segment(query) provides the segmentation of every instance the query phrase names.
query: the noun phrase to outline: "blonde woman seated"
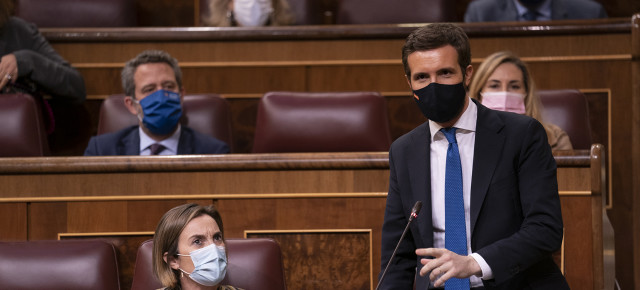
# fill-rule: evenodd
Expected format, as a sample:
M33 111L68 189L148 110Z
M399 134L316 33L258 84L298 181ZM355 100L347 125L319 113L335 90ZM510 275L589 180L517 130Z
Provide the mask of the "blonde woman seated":
M525 63L518 57L511 52L501 51L488 56L475 73L471 82L469 92L470 96L478 100L485 106L491 109L512 112L526 115L534 118L541 122L545 129L547 134L549 144L553 150L572 150L573 148L568 136L560 127L550 123L545 123L542 119L542 104L536 92L534 82Z
M209 16L203 19L203 23L208 26L224 27L235 26L249 27L270 26L281 26L292 25L294 22L294 18L287 0L209 0Z
M155 231L152 260L154 273L159 279L165 290L211 289L218 290L235 290L235 287L220 285L226 274L227 259L222 220L220 215L213 205L203 206L196 204L185 204L169 210L161 219Z

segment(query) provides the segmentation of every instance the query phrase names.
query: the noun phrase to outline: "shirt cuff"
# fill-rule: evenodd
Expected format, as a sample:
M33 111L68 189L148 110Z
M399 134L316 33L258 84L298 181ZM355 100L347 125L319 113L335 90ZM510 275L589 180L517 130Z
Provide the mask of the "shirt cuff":
M471 255L474 259L479 265L483 274L479 277L483 280L490 280L494 278L493 275L492 271L490 267L482 257L477 253L472 253Z

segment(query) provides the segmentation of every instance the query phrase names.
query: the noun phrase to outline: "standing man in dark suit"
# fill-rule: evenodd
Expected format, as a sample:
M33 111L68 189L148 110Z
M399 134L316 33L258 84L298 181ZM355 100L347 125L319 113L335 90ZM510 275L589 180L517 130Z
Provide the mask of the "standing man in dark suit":
M131 60L127 62L122 72L122 83L126 95L125 104L129 111L138 117L139 125L126 128L117 132L100 135L91 138L85 152L86 156L123 155L165 155L188 154L214 154L229 153L229 148L227 144L215 138L197 132L179 123L182 113L182 99L184 92L182 85L182 74L177 61L166 52L154 50L149 50L143 52Z
M464 22L491 22L514 21L543 21L556 20L579 19L588 19L607 18L607 13L601 4L595 1L589 0L475 0L470 2L465 13Z
M390 181L382 234L382 268L386 266L407 223L413 205L419 200L423 203L422 210L401 243L380 288L388 289L427 289L444 287L450 289L569 289L566 281L550 256L561 247L563 228L556 176L556 164L541 124L528 116L491 110L469 98L467 90L473 71L468 38L461 28L451 24L435 23L418 29L409 36L403 48L402 57L407 80L420 110L430 120L393 142L390 151ZM449 247L455 243L458 247Z

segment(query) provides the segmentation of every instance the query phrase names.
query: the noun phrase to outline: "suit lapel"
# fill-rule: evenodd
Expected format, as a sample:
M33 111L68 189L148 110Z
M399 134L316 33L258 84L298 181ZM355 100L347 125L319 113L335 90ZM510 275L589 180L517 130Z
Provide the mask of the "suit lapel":
M473 166L472 175L470 213L471 223L470 228L473 236L474 228L490 183L492 179L494 172L501 155L505 140L505 137L501 130L504 126L504 122L500 119L496 113L476 102L478 109Z
M497 21L518 21L518 12L513 0L500 0L498 6L501 11L501 12L496 14L497 18L498 17Z
M193 136L189 130L183 125L181 128L180 136L178 144L177 153L179 155L193 154L193 142L194 144Z
M411 147L408 151L410 155L406 156L409 166L409 175L413 198L411 206L418 200L423 203L421 212L415 222L415 226L420 233L419 237L421 238L424 246L430 247L433 245L432 226L432 213L430 175L430 129L427 121L419 127L409 143Z
M567 19L568 16L566 8L564 4L564 1L556 0L551 2L551 19L554 20L560 20Z
M117 150L119 155L140 155L140 144L139 127L136 126L135 129L131 130L128 134L124 136L118 144Z

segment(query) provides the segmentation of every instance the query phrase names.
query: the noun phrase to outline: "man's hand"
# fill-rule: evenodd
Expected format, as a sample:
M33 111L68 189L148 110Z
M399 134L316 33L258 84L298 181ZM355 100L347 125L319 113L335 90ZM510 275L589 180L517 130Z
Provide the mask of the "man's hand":
M429 279L433 282L435 287L442 287L446 281L451 278L467 278L473 275L481 275L482 271L480 267L473 257L469 256L462 256L448 250L440 248L424 248L422 249L417 249L415 253L419 256L432 256L436 258L430 259L422 258L421 262L424 266L420 271L419 275L424 276L430 272L431 272Z
M17 79L18 73L17 61L14 54L8 54L1 57L0 63L0 89L4 88L7 83L11 82L13 83Z

